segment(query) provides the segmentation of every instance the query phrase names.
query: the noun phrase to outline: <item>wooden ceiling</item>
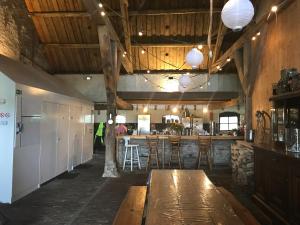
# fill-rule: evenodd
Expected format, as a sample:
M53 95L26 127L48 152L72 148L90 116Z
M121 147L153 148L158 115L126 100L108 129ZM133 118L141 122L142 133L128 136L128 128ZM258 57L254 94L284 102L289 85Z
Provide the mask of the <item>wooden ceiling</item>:
M148 69L152 71L169 71L181 69L186 70L191 68L183 63L186 54L193 46L197 46L200 42L204 44L203 53L205 57L204 63L200 66L199 70L208 70L208 49L206 45L209 25L209 1L181 0L128 0L128 24L129 30L127 36L122 17L120 5L120 0L103 0L102 2L108 17L112 24L121 42L126 50L128 46L128 35L130 41L132 56L132 62L133 72L144 72ZM97 28L86 9L83 0L25 0L26 6L35 26L41 42L44 46L44 51L51 67L50 73L100 73L102 70L98 40ZM214 0L214 7L212 37L213 47L216 42L220 20L220 11L223 6L225 0ZM224 46L229 46L238 38L240 34L233 34L229 33ZM143 37L137 34L141 31L143 32ZM144 48L146 54L141 54ZM229 66L230 71L235 66ZM124 67L121 72L126 73Z

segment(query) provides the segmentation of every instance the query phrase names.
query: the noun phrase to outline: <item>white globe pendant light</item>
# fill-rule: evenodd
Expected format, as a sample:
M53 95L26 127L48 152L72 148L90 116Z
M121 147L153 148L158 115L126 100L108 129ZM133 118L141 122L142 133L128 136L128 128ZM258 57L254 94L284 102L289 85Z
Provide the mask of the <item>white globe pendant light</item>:
M187 87L191 82L191 80L189 76L187 75L181 75L179 79L179 85L183 87Z
M239 31L244 27L249 24L252 19L254 15L254 8L252 4L249 0L229 0L224 6L222 10L221 17L223 22L225 26L233 30L234 31Z
M187 91L187 87L184 87L180 85L179 86L178 88L181 93L185 93L183 92Z
M204 59L202 52L197 49L198 48L194 48L192 49L187 53L186 58L186 60L185 58L187 64L189 65L194 69L198 68L201 63L203 62L203 57Z

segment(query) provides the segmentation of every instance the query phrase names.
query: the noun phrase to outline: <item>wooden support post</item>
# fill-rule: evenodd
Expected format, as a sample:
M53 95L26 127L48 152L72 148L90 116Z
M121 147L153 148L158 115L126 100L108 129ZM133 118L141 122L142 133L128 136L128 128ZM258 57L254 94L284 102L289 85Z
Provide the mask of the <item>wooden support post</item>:
M244 94L246 94L247 86L245 77L244 73L243 64L243 53L242 49L237 49L234 55L234 59L238 74L239 79L241 84L242 89Z
M116 87L116 82L119 66L119 61L117 51L117 43L111 40L108 32L106 26L98 26L98 33L100 48L101 57L103 68L105 84L106 88L107 100L107 118L109 119L110 115L115 122L117 102ZM116 161L116 142L115 123L111 124L107 123L106 128L105 143L106 147L105 154L105 166L104 170L103 177L119 177Z

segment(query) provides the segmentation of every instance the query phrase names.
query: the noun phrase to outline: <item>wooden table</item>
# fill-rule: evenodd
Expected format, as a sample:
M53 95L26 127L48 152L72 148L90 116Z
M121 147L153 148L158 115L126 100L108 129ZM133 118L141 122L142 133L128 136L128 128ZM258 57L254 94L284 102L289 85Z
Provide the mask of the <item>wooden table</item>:
M170 224L175 225L240 225L244 224L237 215L236 215L231 206L227 201L211 182L202 170L152 170L150 184L148 192L148 201L146 219L146 225L166 225Z

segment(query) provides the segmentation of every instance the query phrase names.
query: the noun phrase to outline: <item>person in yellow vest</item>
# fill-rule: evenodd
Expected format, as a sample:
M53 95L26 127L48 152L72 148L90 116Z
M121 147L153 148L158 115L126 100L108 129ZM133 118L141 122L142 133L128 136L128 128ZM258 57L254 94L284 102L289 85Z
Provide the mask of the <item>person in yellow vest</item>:
M103 122L100 122L96 133L95 136L95 142L98 136L100 139L101 144L104 144L104 130L105 126Z

